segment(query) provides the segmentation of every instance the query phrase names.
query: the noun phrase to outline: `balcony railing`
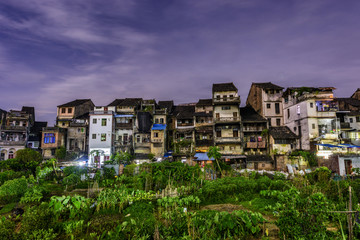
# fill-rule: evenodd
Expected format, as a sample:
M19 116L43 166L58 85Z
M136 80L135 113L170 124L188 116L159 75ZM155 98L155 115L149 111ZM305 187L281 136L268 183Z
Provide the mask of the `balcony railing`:
M116 123L115 126L116 128L123 129L132 129L133 127L132 123Z
M348 122L340 122L340 128L343 129L349 129L350 127L350 123Z
M150 147L151 143L149 142L145 142L141 143L135 143L135 147Z
M0 126L0 130L9 131L21 131L25 132L27 131L27 127L25 126Z
M236 103L240 103L240 97L227 97L225 98L213 98L213 102L216 104Z
M194 127L194 123L177 123L177 127Z
M106 115L113 114L113 111L92 111L88 114L93 115Z
M132 144L132 142L130 141L114 141L114 145L115 147L120 146L128 146Z
M225 122L223 123L230 122L238 122L240 121L240 117L217 117L219 118L214 118L214 122L216 123L220 123Z
M266 148L266 143L264 142L247 142L246 145L247 148Z
M0 145L7 146L20 146L20 145L22 146L26 144L26 141L23 140L19 141L10 141L0 140Z
M248 132L261 131L265 129L264 127L248 127L244 126L243 130L244 132Z
M241 138L239 137L217 137L216 139L215 137L215 142L219 143L234 142L240 142L241 140Z

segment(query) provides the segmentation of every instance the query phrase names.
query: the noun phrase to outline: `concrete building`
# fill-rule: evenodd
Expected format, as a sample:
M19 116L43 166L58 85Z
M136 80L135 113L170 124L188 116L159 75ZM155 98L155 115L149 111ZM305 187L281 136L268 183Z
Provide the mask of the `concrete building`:
M210 146L214 146L213 127L213 110L212 99L199 99L195 106L194 120L195 124L195 151L207 152Z
M16 157L16 151L23 149L27 146L30 129L33 126L35 119L34 107L23 107L21 111L15 110L10 110L6 115L5 121L0 127L0 160L4 160L11 159ZM1 119L4 121L4 114Z
M101 166L105 161L110 160L110 158L114 153L114 147L113 145L115 137L115 106L106 106L104 107L95 107L94 111L90 112L89 129L89 163L93 165Z
M67 128L73 120L78 118L79 117L92 111L95 105L93 103L91 99L76 99L76 100L57 106L57 113L56 126L60 127L61 128Z
M240 107L239 109L240 102L240 98L238 95L238 90L233 83L222 83L218 84L213 84L212 91L213 114L214 128L214 144L219 147L221 153L226 161L235 161L240 160L244 158L242 145Z
M282 96L284 88L274 84L270 82L264 83L252 83L249 93L247 98L246 105L252 106L255 111L259 113L262 117L267 118L269 126L284 126L283 117L283 100Z
M89 113L87 113L71 121L68 126L67 129L67 140L66 147L68 152L71 153L75 154L77 156L83 155L87 155L88 151L88 147L89 125Z
M338 105L333 96L333 90L336 88L330 87L313 88L311 87L301 87L297 88L288 88L284 93L284 118L285 124L292 131L300 137L299 145L299 149L310 150L314 152L318 149L316 144L338 144L339 140L338 136L339 132L339 124L337 120L336 113L338 110ZM325 151L331 150L321 146L318 150Z
M152 117L151 113L147 112L138 112L137 114L134 131L134 148L135 160L149 160L149 154L151 154L151 133L152 121Z
M41 147L42 151L42 155L44 159L48 159L55 158L55 155L56 149L60 148L61 146L65 146L66 136L66 129L61 128L57 127L44 127L42 130L42 143Z

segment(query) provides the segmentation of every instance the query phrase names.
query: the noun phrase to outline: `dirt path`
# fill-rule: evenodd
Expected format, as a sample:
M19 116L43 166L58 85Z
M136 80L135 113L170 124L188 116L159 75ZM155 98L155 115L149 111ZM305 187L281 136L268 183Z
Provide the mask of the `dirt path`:
M267 229L269 234L268 239L271 240L276 240L280 239L278 235L279 235L279 228L275 225L275 221L277 220L274 216L262 214L264 218L269 222L264 223L264 227L265 231ZM230 213L236 210L239 210L250 211L250 210L241 205L227 204L212 204L214 205L209 205L201 207L201 210L208 210L225 211Z

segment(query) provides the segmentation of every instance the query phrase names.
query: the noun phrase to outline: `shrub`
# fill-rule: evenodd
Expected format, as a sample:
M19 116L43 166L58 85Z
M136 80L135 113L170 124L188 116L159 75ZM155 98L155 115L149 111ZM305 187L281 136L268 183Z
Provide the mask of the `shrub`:
M24 176L21 178L6 181L0 188L0 203L6 204L7 203L18 201L25 193L27 189L27 182Z
M21 199L20 202L23 203L39 203L43 197L43 195L44 189L39 187L40 186L35 186L31 188L30 188L26 191L24 195Z
M15 223L5 217L0 217L0 239L11 239L15 238L13 237L15 225Z
M45 202L44 202L39 205L40 206L29 207L25 212L23 216L21 232L24 233L29 233L37 230L46 229L52 228L54 224L53 219L53 214L50 208L49 209L49 204Z

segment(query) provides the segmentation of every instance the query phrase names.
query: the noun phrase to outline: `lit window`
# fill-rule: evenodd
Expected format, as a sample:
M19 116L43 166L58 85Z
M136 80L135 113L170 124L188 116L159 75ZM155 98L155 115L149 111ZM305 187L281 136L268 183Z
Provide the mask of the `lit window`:
M107 134L103 133L101 135L101 141L106 141L106 135Z

